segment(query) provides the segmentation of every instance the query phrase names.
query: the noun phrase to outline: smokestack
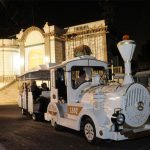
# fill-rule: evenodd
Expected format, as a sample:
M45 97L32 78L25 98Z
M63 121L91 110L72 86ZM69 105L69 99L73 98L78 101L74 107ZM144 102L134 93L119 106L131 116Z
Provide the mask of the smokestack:
M135 41L131 40L129 40L129 36L128 35L124 35L126 36L123 36L123 40L118 43L117 46L122 57L124 61L125 69L125 75L123 85L132 83L134 82L133 78L131 74L131 63L132 57L135 49L136 43L135 45Z

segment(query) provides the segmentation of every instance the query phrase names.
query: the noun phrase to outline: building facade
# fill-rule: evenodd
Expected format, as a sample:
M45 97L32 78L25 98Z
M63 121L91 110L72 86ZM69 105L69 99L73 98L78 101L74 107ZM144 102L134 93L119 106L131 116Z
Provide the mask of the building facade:
M65 38L65 40L66 60L73 58L74 52L73 53L74 48L80 45L85 45L89 46L92 51L92 55L96 57L99 60L106 61L107 63L107 54L106 39L107 27L104 20L100 20L100 21L93 22L79 25L66 28L67 32L64 34Z
M4 84L14 79L16 75L20 74L18 59L19 61L19 53L18 44L16 40L12 39L13 40L7 39L0 39L0 83L4 83Z
M83 44L89 46L92 51L92 55L98 59L107 62L107 54L106 39L107 27L104 20L99 20L101 21L97 21L83 24L69 27L63 29L58 27L54 25L49 26L47 21L42 29L34 26L30 27L25 30L21 29L21 31L16 35L16 39L9 40L7 39L0 39L0 66L1 64L0 72L1 80L4 80L4 76L9 75L15 75L22 74L37 67L47 65L47 66L52 63L60 63L63 61L68 60L74 57L74 48Z
M64 60L63 56L63 52L64 48L63 46L64 42L56 38L55 33L59 32L56 30L60 30L60 29L53 25L54 26L48 26L48 23L46 23L43 29L33 26L25 30L26 31L21 30L19 34L16 35L18 43L19 43L20 54L21 62L20 71L21 69L21 74L28 71L38 67L39 66L44 64L47 65L50 63L59 63L63 61Z

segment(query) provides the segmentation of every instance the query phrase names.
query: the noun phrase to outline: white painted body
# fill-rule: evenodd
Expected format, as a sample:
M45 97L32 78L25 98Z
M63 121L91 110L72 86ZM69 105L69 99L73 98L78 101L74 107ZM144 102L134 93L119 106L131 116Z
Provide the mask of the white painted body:
M96 137L103 139L109 139L118 141L119 140L125 140L131 137L128 135L124 135L131 131L134 133L138 132L142 132L150 129L148 122L148 118L150 114L150 97L148 92L146 88L140 84L134 83L127 84L123 85L119 85L115 83L111 83L101 84L101 82L97 82L98 77L96 76L92 78L92 81L86 82L77 88L73 90L71 83L71 68L74 66L101 66L107 69L107 64L101 61L96 60L94 57L88 56L84 56L82 57L78 57L66 62L51 68L51 101L48 106L47 111L45 114L45 120L50 121L53 126L56 124L73 129L79 131L81 130L81 126L84 120L82 119L85 117L89 117L93 122L95 127L96 133ZM66 78L67 98L67 102L63 103L59 102L58 89L54 87L55 79L54 73L57 68L65 68ZM115 109L120 109L121 113L125 115L125 123L119 127L120 131L116 132L115 127L111 120L112 116L114 113Z
M33 102L34 100L33 99L32 92L27 92L27 94L28 96L26 96L25 93L24 91L23 94L22 99L21 97L18 103L19 107L24 108L22 109L27 110L28 113L32 115L34 112L38 112L39 107L39 103L35 103ZM48 98L50 97L50 91L42 91L41 97L42 96ZM27 97L28 97L28 99L27 101Z
M22 107L23 109L27 109L27 103L28 105L27 100L26 91L24 91L22 97Z
M33 103L33 99L32 92L26 92L28 93L24 92L23 92L18 101L18 106L23 109L27 111L25 112L27 112L32 115L34 111L35 113L38 109L39 105L38 103L36 104Z

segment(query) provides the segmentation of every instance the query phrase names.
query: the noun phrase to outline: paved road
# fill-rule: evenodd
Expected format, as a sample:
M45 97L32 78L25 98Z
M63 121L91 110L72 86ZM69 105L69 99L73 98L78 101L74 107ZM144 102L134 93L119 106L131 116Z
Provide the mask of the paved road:
M139 139L127 141L120 142L108 141L101 141L94 145L92 145L88 144L85 140L78 132L71 130L67 129L63 129L63 131L56 131L51 127L49 123L45 122L36 122L32 120L29 116L22 116L20 110L16 105L11 105L13 106L0 106L0 150L149 150L150 148L150 137L147 137Z

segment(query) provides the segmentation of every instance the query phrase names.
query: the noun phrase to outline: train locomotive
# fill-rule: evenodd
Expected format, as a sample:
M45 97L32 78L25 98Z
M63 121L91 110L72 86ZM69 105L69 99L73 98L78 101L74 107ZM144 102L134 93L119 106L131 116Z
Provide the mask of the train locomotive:
M128 139L136 137L139 133L142 134L150 130L149 118L150 112L150 95L147 89L142 85L134 82L133 78L131 74L131 61L134 51L136 45L134 41L130 40L124 40L119 42L117 46L124 61L125 65L125 75L123 84L119 84L114 82L107 82L107 64L104 62L98 60L94 57L90 56L81 56L65 62L59 65L50 68L51 74L51 101L48 106L47 111L44 115L46 121L50 121L52 126L56 128L62 126L70 128L79 131L83 131L84 135L86 139L89 143L93 143L96 138L105 139L109 139L117 141ZM86 73L87 80L78 87L74 87L74 81L77 75L78 77L80 69L83 69ZM57 81L61 86L60 88L57 84Z

